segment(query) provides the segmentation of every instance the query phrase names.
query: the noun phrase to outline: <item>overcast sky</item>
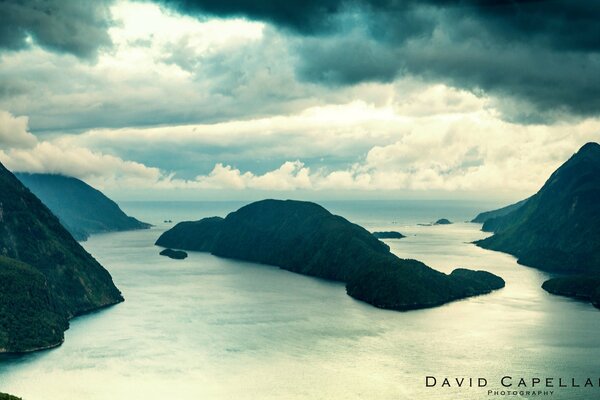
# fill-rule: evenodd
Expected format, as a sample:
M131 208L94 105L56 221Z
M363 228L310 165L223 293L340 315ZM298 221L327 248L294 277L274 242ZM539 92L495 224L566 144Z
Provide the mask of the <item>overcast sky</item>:
M0 161L14 171L61 173L78 177L120 199L184 199L275 197L326 198L477 198L518 199L537 191L551 172L587 141L600 141L600 2L587 0L491 0L323 0L289 1L245 0L129 1L28 0L0 2Z

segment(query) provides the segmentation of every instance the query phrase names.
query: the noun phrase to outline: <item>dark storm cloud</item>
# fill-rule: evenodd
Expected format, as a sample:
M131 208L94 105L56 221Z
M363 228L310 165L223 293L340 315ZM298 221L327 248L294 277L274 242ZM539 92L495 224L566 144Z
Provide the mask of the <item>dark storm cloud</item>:
M27 38L29 37L40 46L53 51L70 53L79 57L88 58L95 56L97 48L110 45L111 41L107 31L111 21L108 6L112 1L108 0L81 1L77 0L0 0L0 49L16 50L28 47Z
M596 1L584 0L311 0L289 1L253 0L156 0L158 2L188 14L210 14L223 17L234 16L243 16L253 19L263 20L307 34L317 34L327 32L330 28L339 27L336 22L342 12L362 12L370 15L373 32L388 38L398 37L395 33L401 32L400 38L404 39L408 35L415 35L431 28L433 21L420 11L424 7L442 10L459 19L476 19L488 30L499 35L499 40L539 40L553 47L574 50L600 50L600 26L597 22L600 17L600 9Z
M314 0L292 1L252 0L236 0L232 1L224 0L158 0L158 2L174 8L181 12L191 14L212 14L218 16L241 16L270 22L276 25L286 27L304 33L318 32L330 29L332 20L340 10L344 2L339 0Z
M390 82L400 75L408 74L488 93L502 99L501 107L509 119L533 122L555 116L573 115L586 116L600 114L600 6L597 1L581 0L421 0L359 0L287 1L283 2L240 0L235 1L211 0L163 0L163 4L190 14L206 13L221 16L240 16L267 21L296 33L299 39L296 46L300 59L297 72L301 79L327 85L350 85L366 81Z

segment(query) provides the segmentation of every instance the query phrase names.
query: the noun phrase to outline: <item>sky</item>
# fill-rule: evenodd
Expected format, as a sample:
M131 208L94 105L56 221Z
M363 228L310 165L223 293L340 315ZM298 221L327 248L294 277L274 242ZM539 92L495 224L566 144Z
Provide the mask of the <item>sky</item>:
M364 199L519 199L534 193L556 168L587 142L600 139L600 2L587 0L314 0L278 2L263 0L167 0L145 1L11 0L0 2L0 161L12 171L58 173L78 177L118 199L244 199L266 197Z

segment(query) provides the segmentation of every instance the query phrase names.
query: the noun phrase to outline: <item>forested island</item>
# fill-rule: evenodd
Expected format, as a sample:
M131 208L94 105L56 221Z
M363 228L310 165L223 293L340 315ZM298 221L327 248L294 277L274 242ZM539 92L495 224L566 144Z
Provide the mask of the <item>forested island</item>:
M133 217L126 215L115 202L96 189L77 178L52 174L40 174L16 173L16 177L54 213L76 240L85 241L91 234L118 231L141 229L148 229L151 225L140 221Z
M109 273L75 241L69 232L62 226L57 217L8 170L0 163L0 353L18 353L50 348L61 344L64 339L64 332L69 326L68 321L75 316L123 301L120 291L115 286Z
M454 300L487 293L505 286L502 279L488 272L458 269L449 275L434 270L419 261L399 258L390 252L389 247L363 228L329 212L318 204L299 201L262 200L245 206L223 218L214 217L192 222L182 222L164 233L155 244L159 246L187 250L209 252L217 256L271 265L297 273L346 283L346 290L349 295L378 307L397 310L409 310L437 306Z
M381 232L373 232L373 234L376 238L381 239L401 239L405 237L406 236L400 233L401 232L393 231L383 231Z

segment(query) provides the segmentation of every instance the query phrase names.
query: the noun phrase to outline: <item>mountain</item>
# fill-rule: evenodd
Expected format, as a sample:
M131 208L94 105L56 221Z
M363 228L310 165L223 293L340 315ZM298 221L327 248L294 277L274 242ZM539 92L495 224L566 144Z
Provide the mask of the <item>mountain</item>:
M78 240L86 240L90 234L106 232L140 229L145 229L151 226L125 214L116 203L100 192L79 179L60 175L16 173L17 178L27 187L56 215L71 234Z
M58 345L62 343L69 318L123 301L121 294L115 286L109 273L75 241L69 232L62 226L57 217L10 172L0 164L0 353L33 351Z
M476 223L480 223L484 224L493 219L504 216L520 208L529 199L525 199L518 202L502 208L495 210L480 213L470 222Z
M217 256L271 265L297 273L346 283L347 293L353 297L382 308L405 310L436 306L453 300L486 293L505 286L502 279L486 272L463 270L456 270L450 275L435 271L419 261L400 259L390 252L389 247L363 228L331 213L316 203L296 201L263 200L245 206L223 218L208 218L194 222L182 222L163 234L155 243L160 246L185 250L210 252Z
M480 247L512 254L518 258L519 263L549 271L587 273L600 273L600 144L589 142L553 173L540 190L514 211L494 219L493 236L476 242Z

